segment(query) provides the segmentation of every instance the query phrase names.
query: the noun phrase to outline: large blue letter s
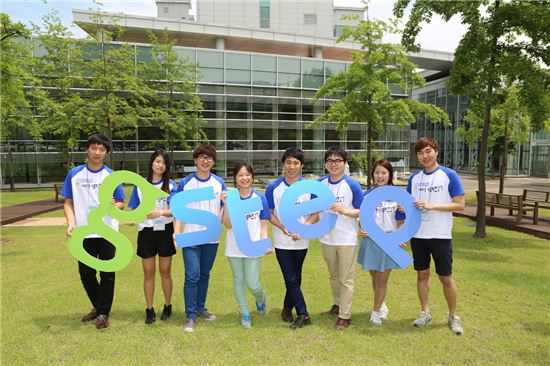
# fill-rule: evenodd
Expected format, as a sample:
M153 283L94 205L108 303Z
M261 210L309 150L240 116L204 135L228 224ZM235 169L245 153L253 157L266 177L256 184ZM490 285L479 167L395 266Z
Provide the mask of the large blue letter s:
M188 208L187 205L192 202L196 202L206 200L210 200L215 198L214 187L206 187L185 191L179 192L172 197L170 203L170 209L175 219L187 223L191 223L201 225L207 228L199 231L176 234L176 246L181 248L193 246L215 242L220 236L222 229L221 223L218 217L211 212L195 209Z

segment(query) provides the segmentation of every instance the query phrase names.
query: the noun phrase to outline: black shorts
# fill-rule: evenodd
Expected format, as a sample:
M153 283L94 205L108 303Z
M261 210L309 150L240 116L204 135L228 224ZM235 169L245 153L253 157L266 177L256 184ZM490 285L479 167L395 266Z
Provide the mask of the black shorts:
M452 263L453 261L452 256L453 252L452 247L452 239L426 239L412 238L410 242L414 261L414 269L418 271L425 270L430 268L430 255L433 257L437 274L441 276L450 276L452 273Z
M149 258L154 257L157 255L161 257L167 257L172 256L177 253L173 243L173 235L174 231L173 227L173 223L165 224L165 230L161 231L154 231L153 228L145 228L138 233L137 245L138 243L137 255L142 258Z

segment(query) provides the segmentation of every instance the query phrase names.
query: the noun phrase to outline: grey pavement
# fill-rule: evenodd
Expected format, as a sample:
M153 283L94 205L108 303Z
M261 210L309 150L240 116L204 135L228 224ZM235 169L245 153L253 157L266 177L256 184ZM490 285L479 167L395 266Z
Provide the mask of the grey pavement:
M550 178L522 177L507 177L504 181L504 193L518 195L523 193L523 189L529 189L546 191L550 191ZM459 173L462 182L466 193L475 193L478 189L478 179L477 175L461 173ZM488 178L486 180L486 188L487 192L498 192L499 186L499 180L498 177L494 179Z

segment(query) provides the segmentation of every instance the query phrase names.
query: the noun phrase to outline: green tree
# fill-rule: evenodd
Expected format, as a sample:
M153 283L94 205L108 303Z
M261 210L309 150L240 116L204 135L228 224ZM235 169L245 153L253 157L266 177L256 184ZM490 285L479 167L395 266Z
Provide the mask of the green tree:
M509 153L514 153L518 144L522 144L528 142L531 129L530 126L530 119L527 109L520 104L519 93L519 87L514 85L501 92L505 99L497 105L493 106L492 117L489 134L488 143L488 148L492 150L494 157L498 159L499 167L499 193L504 193L504 177L506 173L507 161L507 157ZM470 146L475 146L479 141L484 122L482 106L477 106L473 105L468 111L464 119L469 123L469 127L461 126L457 132L464 137Z
M78 141L85 129L83 121L76 117L79 110L84 107L85 101L81 96L82 87L86 87L88 82L83 76L83 66L82 51L79 42L73 38L73 34L62 24L58 12L53 12L43 17L43 29L34 24L34 33L38 35L39 46L46 52L41 52L41 55L33 58L35 72L41 76L42 86L48 89L47 97L40 107L41 121L44 128L51 134L61 139L60 150L67 158L67 165L69 169L72 165L72 150L77 147Z
M398 32L395 21L390 22L363 20L355 27L344 27L338 41L350 40L361 45L361 51L352 52L353 63L344 71L330 77L316 93L314 101L335 95L342 95L341 99L331 104L328 110L314 121L313 127L323 122L335 123L339 135L343 138L350 122L365 122L367 131L367 172L371 171L373 142L376 135L384 131L388 125L404 126L424 113L432 122L450 123L447 114L436 106L411 99L394 99L389 84L397 85L404 90L423 85L424 79L415 72L416 65L408 60L401 46L382 42L384 35ZM372 178L367 174L368 187L372 185Z
M362 173L363 174L368 177L371 173L370 169L376 161L384 158L383 153L379 151L373 150L371 153L371 160L369 165L369 163L367 154L363 153L353 154L350 159L353 164L355 164Z
M188 148L188 140L192 139L196 141L207 139L201 127L205 123L199 114L203 109L202 103L197 94L196 66L181 58L174 48L176 40L169 41L167 31L164 31L160 39L150 31L149 35L151 43L149 62L144 64L143 72L151 89L156 91L153 101L155 107L154 124L161 130L161 139L155 142L170 152L172 171L174 173L174 152L176 148L183 150Z
M430 21L433 14L439 15L446 21L457 15L468 28L455 51L455 58L448 84L449 90L456 95L467 95L475 105L483 105L483 125L479 144L478 161L479 197L475 237L482 238L486 236L485 173L492 107L498 97L494 90L504 83L518 84L521 103L529 112L533 131L540 130L548 118L550 108L549 77L548 69L540 66L550 64L550 55L548 41L550 37L550 9L548 1L494 0L467 1L405 0L398 0L394 6L394 14L399 18L403 17L405 9L412 3L411 12L402 37L402 44L410 51L419 51L419 46L415 41L423 23Z
M89 86L93 89L84 108L80 109L78 117L84 120L90 132L104 132L111 141L116 137L124 139L134 134L138 125L147 125L155 111L149 105L155 94L144 81L138 78L135 62L135 47L125 42L116 42L125 30L116 23L117 19L109 17L110 25L105 27L105 14L99 10L96 15L96 25L94 31L89 32L91 36L82 44L82 49L86 63L86 76L89 76ZM114 158L112 149L110 155L110 164L114 168ZM123 170L125 163L125 152L123 148Z
M33 88L38 84L38 80L31 75L30 54L30 32L21 22L13 22L7 14L0 13L1 26L0 31L0 73L1 79L0 83L1 97L0 120L0 132L1 140L6 146L11 191L15 191L14 180L14 161L12 147L12 142L14 135L17 131L24 131L35 139L41 139L41 127L35 116L35 105L39 104L44 95L39 89ZM25 87L30 87L30 91L25 93Z

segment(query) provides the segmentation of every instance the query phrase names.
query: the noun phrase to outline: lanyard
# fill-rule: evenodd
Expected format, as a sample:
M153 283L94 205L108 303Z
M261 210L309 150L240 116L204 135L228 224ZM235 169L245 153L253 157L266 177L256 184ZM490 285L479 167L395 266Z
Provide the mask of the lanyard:
M430 184L430 188L434 188L433 187L433 185L434 181L436 172L435 170L432 174L433 174L432 180ZM420 187L422 187L423 180L425 175L424 171L422 171L422 175L420 183ZM430 189L428 196L428 202L431 202L431 195L433 191L434 190ZM419 200L422 200L422 192L419 188L418 190L419 196Z

